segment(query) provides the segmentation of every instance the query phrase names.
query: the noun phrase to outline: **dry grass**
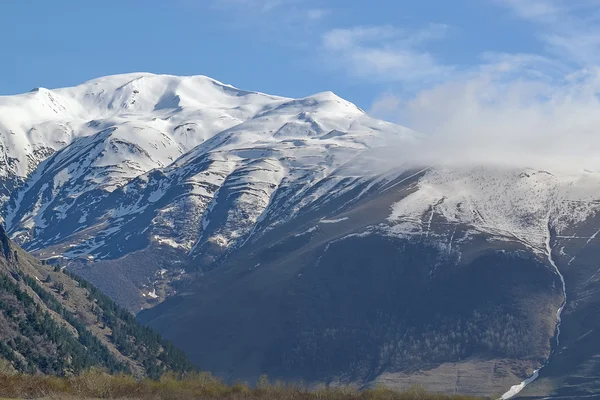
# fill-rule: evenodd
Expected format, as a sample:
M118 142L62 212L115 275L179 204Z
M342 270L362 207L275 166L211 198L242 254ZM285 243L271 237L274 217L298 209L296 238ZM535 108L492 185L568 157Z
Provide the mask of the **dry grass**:
M398 392L380 387L363 391L346 388L329 388L311 391L304 387L279 382L271 383L264 377L252 388L246 384L238 383L230 386L225 384L220 380L207 373L195 373L178 376L167 374L159 380L137 380L127 375L110 375L98 370L91 370L75 377L67 378L13 374L0 375L0 398L31 399L39 398L56 399L118 399L183 400L199 399L232 400L465 400L473 398L466 396L455 396L436 394L428 394L420 388L414 388L406 392Z

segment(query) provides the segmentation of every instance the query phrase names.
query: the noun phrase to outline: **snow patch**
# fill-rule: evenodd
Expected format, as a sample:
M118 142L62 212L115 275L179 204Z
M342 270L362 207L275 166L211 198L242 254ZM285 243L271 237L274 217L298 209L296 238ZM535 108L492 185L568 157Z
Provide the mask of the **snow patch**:
M344 218L334 219L322 219L318 222L320 223L325 224L334 224L339 223L350 219L347 217L342 217Z
M534 381L538 378L539 374L539 370L535 370L532 376L524 381L517 385L512 386L506 393L502 395L501 399L506 400L510 399L515 396L523 390L526 386Z

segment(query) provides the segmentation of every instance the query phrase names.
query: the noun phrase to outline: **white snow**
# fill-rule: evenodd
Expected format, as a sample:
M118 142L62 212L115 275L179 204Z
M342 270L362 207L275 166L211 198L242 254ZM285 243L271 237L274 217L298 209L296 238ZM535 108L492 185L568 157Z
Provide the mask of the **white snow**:
M318 229L316 226L314 226L300 233L293 235L296 237L304 236L305 235L314 232Z
M415 191L396 203L388 220L395 225L398 233L428 233L434 213L442 217L446 224L466 224L481 232L489 233L493 235L517 240L541 253L546 252L547 220L547 210L552 210L555 215L552 223L558 234L566 227L583 221L600 209L596 197L600 189L600 174L584 172L577 174L557 174L527 169L480 167L458 168L431 167L418 182L415 187Z
M318 222L320 223L325 224L334 224L339 223L345 221L349 219L348 217L342 217L344 218L334 219L322 219Z
M511 398L515 396L519 393L529 384L538 378L539 374L539 370L535 370L531 377L530 377L519 384L517 385L512 386L506 393L502 395L501 399L506 400Z
M551 238L550 225L550 213L547 220L548 222L548 226L545 243L546 253L548 261L555 271L561 281L563 297L563 301L556 314L556 331L555 336L556 344L556 348L558 348L560 341L560 332L561 318L562 312L567 303L567 299L566 284L564 277L560 271L552 256Z
M13 199L7 209L7 230L22 242L35 241L36 248L54 244L58 239L44 237L46 222L67 217L75 200L92 191L97 200L120 189L124 195L105 209L103 203L76 204L81 228L92 228L109 243L110 233L91 225L120 227L130 218L150 210L156 214L147 234L170 246L194 250L203 241L212 241L224 247L241 244L255 234L257 225L279 213L276 223L283 223L305 208L352 190L347 178L359 180L361 171L351 170L357 156L366 150L384 145L391 140L414 140L415 134L408 129L371 118L357 107L328 91L299 99L293 99L240 90L203 76L185 77L136 73L99 78L75 87L52 90L43 89L22 95L0 97L0 157L16 159L15 165L0 163L0 175L29 177L29 182ZM224 217L215 218L221 188L233 194L233 204ZM80 251L99 251L104 243L79 241ZM285 192L290 199L285 205L273 203L276 194ZM165 206L162 199L175 193L175 199ZM20 201L25 198L38 199L34 203ZM50 153L56 152L50 161L44 162ZM100 221L89 216L105 215ZM213 232L209 235L202 234L207 229Z

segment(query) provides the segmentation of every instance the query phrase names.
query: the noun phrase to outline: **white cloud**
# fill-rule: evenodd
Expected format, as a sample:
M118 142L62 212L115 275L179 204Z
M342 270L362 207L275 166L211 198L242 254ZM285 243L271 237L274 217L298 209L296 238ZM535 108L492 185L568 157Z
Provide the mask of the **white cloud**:
M421 48L428 42L443 38L447 30L447 26L439 24L432 24L425 28L411 31L387 25L383 26L361 26L343 29L334 29L322 34L322 47L329 62L337 68L344 70L352 77L365 78L376 81L384 81L409 82L435 80L440 79L449 74L453 68L439 63L433 55Z
M419 165L438 164L461 165L465 164L488 165L488 164L537 168L551 171L562 170L589 170L600 172L600 77L600 68L590 68L567 74L560 79L548 80L544 74L540 80L533 75L515 75L519 64L515 62L511 67L489 64L455 79L422 91L406 102L389 96L381 103L388 115L397 114L405 124L427 136L424 140L413 146L399 145L391 152L388 148L384 154Z
M402 101L400 97L391 93L385 93L378 97L373 103L369 111L370 114L376 117L389 120L394 120L399 119L400 110L404 103Z
M492 0L510 9L519 17L529 21L534 24L538 30L537 36L546 46L545 50L556 57L580 66L600 63L600 11L597 0Z
M389 143L377 159L384 163L412 162L416 164L495 164L546 169L586 169L600 172L600 68L600 6L596 0L488 0L509 10L516 17L530 24L540 44L539 52L532 54L488 52L480 54L477 62L468 66L459 66L448 63L431 51L431 44L445 39L449 28L440 24L431 24L418 29L387 25L344 27L318 31L322 24L314 24L320 50L314 59L353 79L384 87L383 92L372 104L370 112L379 117L399 122L427 136L413 145ZM307 3L288 0L281 2L261 2L262 6L257 8L251 0L236 0L243 13L255 9L263 13L271 13L269 20L278 25L278 32L294 18L310 21L317 21L328 16L329 12ZM313 40L316 36L300 35ZM260 13L257 20L265 20Z
M490 164L539 168L549 170L563 169L600 171L600 59L600 4L594 0L491 0L513 11L514 15L529 22L542 45L537 54L502 53L488 52L480 55L480 63L463 69L456 68L441 82L421 87L411 95L396 94L388 89L374 101L370 110L376 115L408 126L425 134L427 138L413 146L399 145L385 150L385 154L395 160L409 160L416 164Z

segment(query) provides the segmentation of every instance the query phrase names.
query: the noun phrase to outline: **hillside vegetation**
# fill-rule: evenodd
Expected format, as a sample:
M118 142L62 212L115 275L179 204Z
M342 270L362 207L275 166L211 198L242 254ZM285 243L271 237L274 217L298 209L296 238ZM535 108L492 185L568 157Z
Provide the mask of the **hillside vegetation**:
M136 381L131 375L110 375L97 370L91 370L75 377L65 378L42 376L20 375L0 375L0 397L20 398L103 399L167 399L172 400L211 399L304 400L469 400L473 397L453 395L429 394L417 387L405 392L397 392L380 387L363 391L347 388L328 388L312 391L300 386L278 383L271 383L263 376L253 388L240 383L229 386L207 373L189 373L184 375L166 374L158 380L145 379Z
M167 371L185 371L193 369L186 356L150 329L137 324L134 316L117 305L89 283L57 267L44 265L12 243L0 227L0 361L4 360L5 369L19 373L65 376L76 375L92 367L100 367L112 373L129 373L136 377L150 377L157 378Z

